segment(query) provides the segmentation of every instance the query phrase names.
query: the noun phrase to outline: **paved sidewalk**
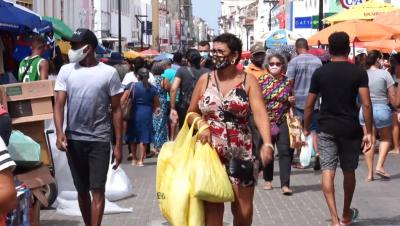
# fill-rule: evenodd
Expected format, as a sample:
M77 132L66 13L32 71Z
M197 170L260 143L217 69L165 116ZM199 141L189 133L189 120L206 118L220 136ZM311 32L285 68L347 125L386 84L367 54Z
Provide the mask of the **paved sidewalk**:
M295 193L290 197L281 195L279 187L279 176L276 168L272 191L265 191L261 189L262 183L261 179L256 191L254 202L254 226L287 226L291 225L302 226L329 226L329 215L321 189L321 178L319 172L315 173L312 169L294 170L291 179L291 183ZM357 177L358 182L353 203L360 211L360 222L353 225L400 225L400 155L389 155L386 165L387 171L393 174L391 181L376 180L372 182L366 182L366 164L361 159ZM109 226L164 226L168 225L159 212L155 192L155 171L156 159L149 159L145 167L132 167L126 161L123 166L134 186L134 196L116 203L123 207L133 207L133 213L125 214L105 215L102 225ZM83 226L81 218L60 215L54 210L41 210L41 226ZM343 201L343 195L340 182L342 180L341 171L338 170L336 193L339 210L341 209ZM227 204L225 214L224 225L228 226L232 225L232 217L230 213L230 208Z

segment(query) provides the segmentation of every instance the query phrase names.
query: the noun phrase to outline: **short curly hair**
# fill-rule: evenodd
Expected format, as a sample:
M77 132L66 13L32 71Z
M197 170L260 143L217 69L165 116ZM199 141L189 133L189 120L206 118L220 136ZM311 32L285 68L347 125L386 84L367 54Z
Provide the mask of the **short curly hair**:
M283 55L279 53L275 53L275 54L268 55L267 59L266 57L265 65L268 66L269 62L272 58L277 58L282 64L282 71L285 72L286 72L288 64L287 58Z
M228 47L232 53L234 52L238 52L238 57L236 60L235 64L238 64L240 60L240 58L242 51L242 41L236 36L232 34L228 33L224 33L214 38L213 42L219 42L227 44Z
M349 35L345 32L335 32L331 34L328 39L329 45L329 53L334 56L347 56L350 52L350 40Z

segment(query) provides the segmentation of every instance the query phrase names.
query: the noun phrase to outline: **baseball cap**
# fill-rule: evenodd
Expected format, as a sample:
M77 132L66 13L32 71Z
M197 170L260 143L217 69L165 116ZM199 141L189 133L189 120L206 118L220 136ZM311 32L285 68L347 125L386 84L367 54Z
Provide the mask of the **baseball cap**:
M88 29L83 28L79 28L74 32L72 36L69 40L71 42L75 42L79 43L88 44L92 46L94 48L96 48L98 44L98 42L97 38L93 32Z
M261 44L256 44L252 46L250 50L250 51L252 55L258 53L264 53L266 52L264 48Z

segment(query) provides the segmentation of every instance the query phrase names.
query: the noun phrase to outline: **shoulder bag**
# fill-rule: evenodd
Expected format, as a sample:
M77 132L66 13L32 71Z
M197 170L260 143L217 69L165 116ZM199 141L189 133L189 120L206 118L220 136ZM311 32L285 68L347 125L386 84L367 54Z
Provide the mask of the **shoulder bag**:
M133 103L135 88L135 84L137 83L132 83L131 88L130 86L129 96L126 102L123 107L123 120L125 121L129 121L131 117L131 112Z

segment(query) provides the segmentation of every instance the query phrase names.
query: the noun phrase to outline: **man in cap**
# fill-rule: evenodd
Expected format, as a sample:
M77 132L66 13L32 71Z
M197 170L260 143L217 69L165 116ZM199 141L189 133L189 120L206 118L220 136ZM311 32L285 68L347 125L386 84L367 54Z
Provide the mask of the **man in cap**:
M71 63L63 66L58 75L55 87L56 95L54 118L57 136L57 149L66 152L68 161L75 186L78 192L78 201L85 225L101 225L105 202L105 187L110 159L111 125L111 117L115 131L116 143L113 151L114 161L113 170L118 167L122 158L122 115L120 101L123 89L116 69L97 61L95 57L95 50L98 44L97 39L93 32L87 29L80 28L75 31L71 39L71 49L68 54ZM64 117L64 106L68 101L67 122L65 133L63 129Z
M268 72L263 67L264 62L266 55L266 54L265 50L263 46L259 44L255 44L257 45L253 45L250 50L251 54L251 58L250 58L252 63L247 67L245 71L247 74L255 76L257 79Z

